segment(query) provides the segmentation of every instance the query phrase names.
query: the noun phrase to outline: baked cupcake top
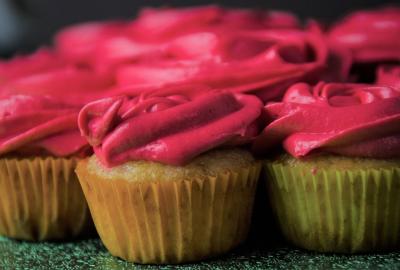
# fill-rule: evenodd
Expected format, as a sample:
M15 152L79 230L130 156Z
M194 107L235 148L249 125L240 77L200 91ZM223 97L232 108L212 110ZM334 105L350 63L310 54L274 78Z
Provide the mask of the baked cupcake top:
M377 84L388 85L398 89L400 92L400 65L382 65L378 67L376 77L376 82Z
M400 157L400 92L389 86L354 84L320 83L314 87L304 83L298 83L289 88L282 102L272 103L265 106L265 113L270 122L256 139L253 146L254 151L261 154L278 145L282 144L285 150L294 157L299 158L315 153L331 153L354 157L391 158Z
M0 155L9 154L36 155L51 155L59 157L67 157L73 155L83 155L88 145L84 138L80 136L79 130L77 124L77 118L80 107L74 105L70 105L51 97L39 96L17 95L13 95L6 98L0 98Z
M392 61L400 61L400 8L391 7L374 10L357 11L349 15L333 26L329 34L329 40L333 43L350 49L356 62L369 62Z
M190 162L182 166L174 166L157 162L145 161L129 161L114 167L110 170L103 165L94 154L86 160L88 173L100 176L107 179L123 179L130 182L137 181L155 182L160 180L160 178L169 181L187 179L200 179L206 176L216 176L221 173L233 172L254 166L256 160L249 151L239 148L225 148L212 150L194 157ZM167 170L168 172L168 177L164 177Z
M258 131L257 121L262 109L262 102L256 97L225 92L210 92L193 98L185 96L185 92L177 92L172 95L161 95L154 93L150 95L131 98L124 96L108 98L90 103L83 108L79 115L78 121L81 132L93 147L96 155L105 166L110 167L124 163L131 160L148 160L173 165L181 165L185 164L198 155L214 148L226 145L244 144L257 135Z

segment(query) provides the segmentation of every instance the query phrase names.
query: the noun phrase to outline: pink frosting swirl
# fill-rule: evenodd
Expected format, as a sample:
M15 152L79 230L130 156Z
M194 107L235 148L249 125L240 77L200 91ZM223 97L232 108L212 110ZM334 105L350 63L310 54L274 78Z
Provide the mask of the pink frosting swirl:
M18 94L23 95L35 95L39 96L48 95L61 99L65 102L78 104L82 104L102 97L107 94L111 88L115 85L114 75L110 73L100 73L88 67L84 67L68 63L56 52L50 49L42 48L30 55L17 56L9 60L0 61L0 98Z
M320 83L314 87L304 83L300 83L292 86L287 92L282 102L269 104L264 109L271 122L256 139L253 146L253 150L261 154L271 148L281 144L294 157L299 158L317 152L333 153L348 156L379 158L385 158L400 157L400 93L393 88L386 86L380 86L357 84Z
M126 23L122 22L113 21L109 22L93 22L80 24L68 27L59 32L56 36L55 40L57 53L63 58L69 62L80 64L88 64L92 62L95 56L96 49L100 41L109 39L116 36L125 35L126 31Z
M332 43L348 48L352 50L355 61L360 62L396 61L400 61L400 8L392 7L368 11L360 11L353 13L346 17L341 21L334 25L329 34L329 38Z
M114 21L102 23L87 23L69 27L61 31L56 37L56 47L59 54L69 62L88 65L102 71L107 70L121 62L134 62L144 58L154 58L160 55L165 57L169 56L170 49L167 47L175 45L169 43L185 34L206 32L219 33L228 32L232 29L298 28L298 21L294 16L288 13L273 11L262 11L225 9L215 6L206 6L191 8L174 8L146 9L142 10L137 18L131 21L120 22Z
M83 154L88 145L84 138L80 136L77 122L77 118L80 108L60 101L53 98L41 96L14 95L4 99L0 99L0 156L8 153L31 154L48 154L60 157Z
M280 98L288 87L295 82L304 81L317 81L321 79L341 81L346 80L351 63L350 55L344 50L330 48L319 31L281 30L269 30L265 31L247 31L230 34L219 35L209 32L195 33L181 37L170 44L167 48L173 60L163 59L139 64L121 65L116 72L118 86L131 88L132 93L143 91L143 88L159 88L169 84L191 83L208 85L215 89L226 89L236 92L255 94L264 101Z
M243 144L258 134L257 120L262 110L262 104L256 97L244 95L235 95L225 92L212 92L193 98L189 98L183 93L178 92L173 95L162 96L157 93L132 99L125 96L108 98L90 103L81 110L78 121L81 132L94 148L95 153L106 167L110 167L118 165L131 160L149 160L174 165L183 165L199 154L216 147L229 144Z
M102 97L108 93L110 88L114 85L114 81L110 74L98 74L88 69L80 68L72 66L64 66L40 72L29 74L12 79L0 86L0 97L5 97L18 94L24 95L47 96L52 96L62 100L65 102L82 105L89 101L91 101Z
M396 88L400 91L400 65L383 65L377 68L377 76L376 83L379 84L388 85Z
M184 34L207 31L218 32L225 31L228 29L262 29L271 28L275 29L280 28L300 28L299 20L293 15L289 13L280 11L264 11L240 9L226 9L213 5L215 6L206 6L186 8L147 8L142 10L137 19L131 22L132 32L135 37L142 40L153 41L167 40Z
M56 54L48 49L43 48L29 55L17 56L7 61L0 61L0 84L4 84L10 80L14 80L22 77L31 75L62 67L66 63Z
M75 26L62 31L56 38L57 52L69 63L89 67L100 74L110 74L116 78L117 87L126 89L129 95L139 94L146 89L152 90L172 84L205 84L214 89L245 93L255 94L264 101L281 98L285 90L292 84L299 81L316 82L320 80L331 81L346 81L351 62L350 55L342 49L335 48L327 43L323 34L318 28L301 30L296 18L290 14L281 12L246 10L226 9L215 6L202 7L177 9L169 8L143 10L135 20L124 22L94 23Z

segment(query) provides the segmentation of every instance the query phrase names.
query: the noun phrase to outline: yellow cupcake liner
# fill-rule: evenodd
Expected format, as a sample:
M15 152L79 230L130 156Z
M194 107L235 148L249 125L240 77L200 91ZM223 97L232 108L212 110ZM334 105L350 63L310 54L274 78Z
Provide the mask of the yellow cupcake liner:
M187 180L169 180L153 182L143 182L114 179L104 179L88 172L83 161L77 166L77 173L87 200L97 230L103 242L112 255L137 263L180 263L199 260L224 253L238 245L246 239L250 223L255 192L261 168L260 163L247 169L240 169L235 172L224 172L219 175Z
M323 252L351 253L389 250L399 246L400 234L400 168L382 169L362 169L340 170L318 168L315 172L296 166L286 165L276 162L266 162L264 168L267 175L268 194L279 224L285 237L295 245L306 249Z
M62 239L76 236L90 230L93 226L88 207L78 180L74 172L77 163L75 159L57 158L50 157L38 158L0 158L0 235L23 240L43 240Z

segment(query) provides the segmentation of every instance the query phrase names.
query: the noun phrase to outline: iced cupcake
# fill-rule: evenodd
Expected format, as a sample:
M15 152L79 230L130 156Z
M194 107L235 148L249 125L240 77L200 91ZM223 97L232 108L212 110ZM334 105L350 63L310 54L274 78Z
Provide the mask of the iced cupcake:
M82 133L93 147L96 155L79 163L76 171L80 181L99 235L110 253L126 260L141 263L180 263L198 260L223 254L243 242L248 232L254 196L261 165L252 157L249 151L235 147L249 142L258 132L257 122L263 105L256 97L223 93L210 93L191 99L180 93L173 95L160 97L156 95L138 98L117 97L100 100L89 104L82 109L79 116L79 125Z
M23 240L38 240L63 239L78 236L91 228L92 222L88 208L78 181L74 172L77 159L86 155L89 149L87 143L80 135L76 120L80 108L49 97L45 97L22 95L14 95L0 100L0 235Z
M329 84L321 83L314 87L304 84L296 84L289 89L282 102L266 105L265 111L271 122L254 142L253 149L260 154L270 152L274 147L281 145L287 153L265 161L264 166L267 176L268 192L272 206L284 235L293 244L311 250L326 252L341 252L348 253L378 251L395 248L399 245L400 221L400 201L398 196L400 189L400 95L394 88L383 86L352 84Z

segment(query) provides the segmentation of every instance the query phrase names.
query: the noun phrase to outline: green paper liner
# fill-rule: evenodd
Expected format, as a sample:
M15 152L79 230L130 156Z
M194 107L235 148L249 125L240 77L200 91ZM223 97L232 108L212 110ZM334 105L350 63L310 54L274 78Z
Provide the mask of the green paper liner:
M250 225L254 196L261 168L259 163L247 169L239 169L234 172L224 172L215 176L205 176L200 178L188 180L142 181L130 181L119 179L105 179L87 170L87 161L81 161L76 170L91 211L96 228L102 241L111 254L129 261L140 263L180 263L199 260L225 253L238 245L246 239Z
M77 163L75 159L45 157L47 158L36 157L38 158L6 158L0 159L0 235L16 239L36 241L73 238L94 229L89 210L78 180L74 172Z
M264 168L267 175L267 185L271 203L281 229L285 237L295 245L306 249L323 252L351 253L379 251L393 249L399 246L400 226L400 168L376 169L362 169L340 170L318 168L316 173L299 166L284 165L278 162L266 162Z

